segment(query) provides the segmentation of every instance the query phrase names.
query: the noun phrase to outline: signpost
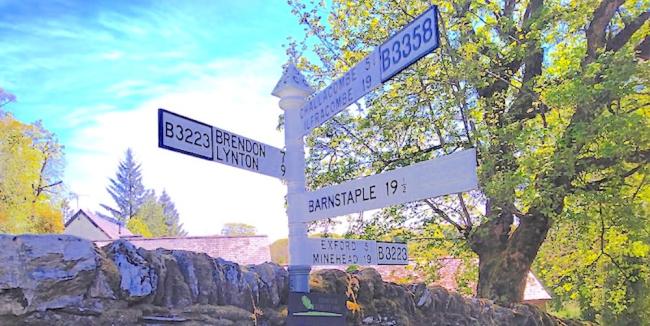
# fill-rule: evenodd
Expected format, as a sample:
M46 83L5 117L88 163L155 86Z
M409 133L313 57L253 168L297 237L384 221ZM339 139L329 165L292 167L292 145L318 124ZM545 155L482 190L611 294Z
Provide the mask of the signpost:
M286 175L285 152L277 148L236 134L160 108L158 114L159 129L158 133L159 147L247 170L282 179Z
M369 176L310 192L302 193L300 203L301 221L309 222L321 219L374 209L382 208L387 206L471 190L477 188L476 161L476 154L474 149L469 149L380 174Z
M286 158L285 151L213 126L161 109L158 113L159 128L158 139L159 147L204 159L283 179L287 185L287 211L289 226L289 306L288 325L343 325L345 321L345 298L340 296L309 294L309 272L312 265L408 265L407 244L364 240L307 238L307 223L321 219L470 190L477 188L476 153L473 148L391 171L354 180L310 192L305 192L305 161L303 136L367 94L439 46L438 13L436 6L432 6L387 40L325 89L310 97L313 90L293 64L289 64L272 93L280 98L279 107L284 110Z
M299 262L311 265L408 265L408 256L406 243L383 242L379 242L372 240L363 240L320 238L309 238L306 244L307 248L307 256L302 258L304 261Z
M321 91L312 96L305 106L300 109L301 126L303 135L307 134L314 128L322 124L404 69L408 67L424 56L430 53L439 46L438 15L437 7L433 6L415 19L351 68L342 76Z

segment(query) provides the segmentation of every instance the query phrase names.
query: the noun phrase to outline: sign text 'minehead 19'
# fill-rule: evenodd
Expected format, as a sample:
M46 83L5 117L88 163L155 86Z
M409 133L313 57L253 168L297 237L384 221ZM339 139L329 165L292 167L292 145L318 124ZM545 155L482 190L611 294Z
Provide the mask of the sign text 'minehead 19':
M185 117L163 109L159 109L159 147L228 165L255 172L279 178L283 178L286 173L286 168L284 160L285 153L281 150L271 146L207 124Z
M408 264L408 257L407 248L405 243L379 242L372 240L341 239L321 238L309 238L305 244L306 248L305 253L309 256L303 257L300 263L313 266L324 265L404 265Z

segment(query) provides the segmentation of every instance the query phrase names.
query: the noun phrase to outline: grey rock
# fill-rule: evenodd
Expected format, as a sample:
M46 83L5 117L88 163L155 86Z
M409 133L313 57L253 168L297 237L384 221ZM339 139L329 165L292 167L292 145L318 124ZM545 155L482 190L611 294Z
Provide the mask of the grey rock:
M167 323L183 325L245 325L274 326L285 325L288 290L288 273L284 268L272 263L244 266L200 253L176 250L145 250L121 239L99 250L90 242L65 235L22 236L0 235L0 260L0 319L3 325L147 325ZM350 274L339 270L322 270L312 273L310 283L314 292L342 294L351 287L362 312L348 313L348 325L539 325L544 326L567 325L585 325L575 321L562 321L531 306L519 304L512 308L500 307L487 300L463 297L439 287L416 284L405 286L384 282L375 269L363 269ZM353 284L347 284L351 277Z
M110 259L114 262L118 269L120 277L120 289L126 293L126 297L131 301L141 301L142 298L152 295L157 289L158 276L156 272L138 251L130 242L121 239L114 242L107 246L105 251Z
M32 312L76 306L81 303L87 290L94 281L95 271L98 266L96 249L91 243L72 236L60 235L46 237L31 235L14 236L10 235L0 235L0 262L0 315L7 314L20 315Z

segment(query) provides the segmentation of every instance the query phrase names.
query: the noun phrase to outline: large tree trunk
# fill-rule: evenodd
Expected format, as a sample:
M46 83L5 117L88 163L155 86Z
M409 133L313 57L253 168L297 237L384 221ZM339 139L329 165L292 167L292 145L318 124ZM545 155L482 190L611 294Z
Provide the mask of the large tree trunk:
M490 299L501 305L507 305L522 301L528 273L540 247L544 241L550 226L549 219L542 214L536 213L529 214L521 218L518 226L514 231L510 232L512 225L512 212L502 212L497 218L480 226L471 239L471 247L479 255L479 276L477 292L478 297Z

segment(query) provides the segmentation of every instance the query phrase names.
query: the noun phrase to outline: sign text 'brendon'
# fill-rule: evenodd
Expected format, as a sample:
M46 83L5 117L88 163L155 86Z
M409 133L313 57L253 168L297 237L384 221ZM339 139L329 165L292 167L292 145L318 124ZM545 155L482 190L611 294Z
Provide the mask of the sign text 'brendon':
M159 147L228 165L283 179L286 173L285 152L277 148L195 120L177 114L163 109L159 109Z
M215 146L214 153L214 160L234 166L244 167L248 169L259 171L260 169L259 165L260 159L267 158L267 145L239 136L217 128L213 126L214 134L214 142Z

